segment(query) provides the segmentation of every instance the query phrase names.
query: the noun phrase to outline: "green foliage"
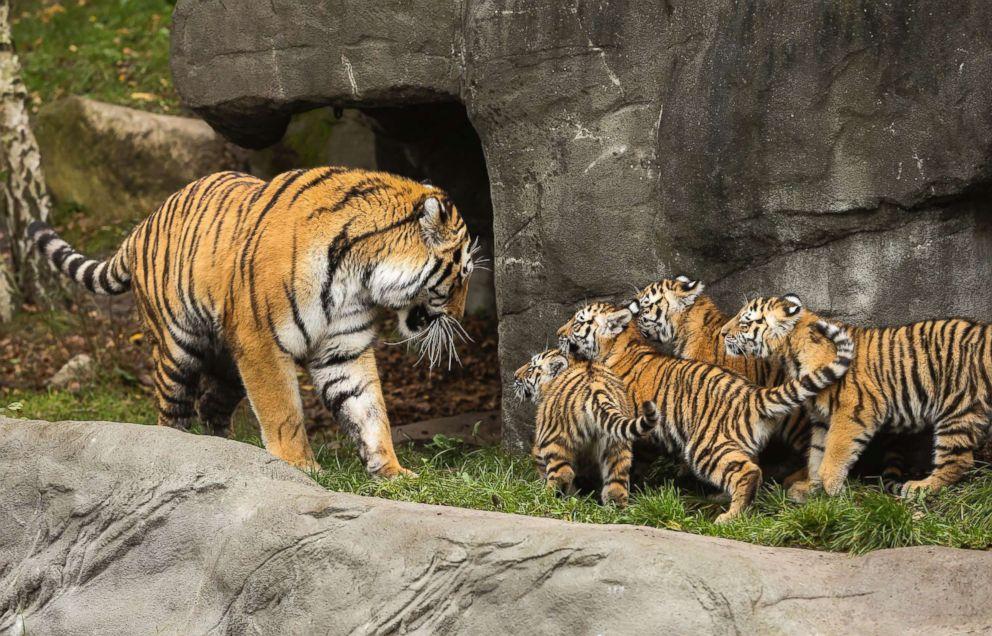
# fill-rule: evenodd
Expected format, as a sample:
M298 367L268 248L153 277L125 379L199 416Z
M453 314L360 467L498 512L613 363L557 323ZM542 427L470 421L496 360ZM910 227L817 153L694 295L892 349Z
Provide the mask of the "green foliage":
M13 11L13 40L21 62L24 81L36 105L69 95L81 95L108 102L159 112L169 112L178 109L179 103L172 86L168 62L169 32L173 3L163 0L68 0L60 2L29 0L15 3Z

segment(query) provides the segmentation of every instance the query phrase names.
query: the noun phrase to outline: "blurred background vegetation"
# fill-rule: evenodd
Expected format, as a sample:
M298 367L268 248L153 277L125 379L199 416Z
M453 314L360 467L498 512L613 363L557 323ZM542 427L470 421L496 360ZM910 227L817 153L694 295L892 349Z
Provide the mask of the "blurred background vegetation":
M33 109L62 97L76 95L154 112L177 114L181 106L172 86L168 60L171 15L175 3L161 0L13 0L12 7L14 41L20 57L24 81L31 95Z

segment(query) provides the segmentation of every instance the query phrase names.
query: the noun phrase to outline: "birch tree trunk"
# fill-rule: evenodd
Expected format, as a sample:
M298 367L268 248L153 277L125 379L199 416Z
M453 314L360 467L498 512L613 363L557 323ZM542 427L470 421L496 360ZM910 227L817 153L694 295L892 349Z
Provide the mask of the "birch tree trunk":
M17 291L28 301L37 302L46 296L45 283L52 280L51 271L24 234L27 225L34 220L48 221L51 205L41 166L39 149L30 125L27 104L27 91L20 77L20 65L13 48L11 33L9 0L0 0L0 150L0 169L3 173L4 206L1 222L9 256L0 259L0 276L7 282L0 282L0 320L12 313Z

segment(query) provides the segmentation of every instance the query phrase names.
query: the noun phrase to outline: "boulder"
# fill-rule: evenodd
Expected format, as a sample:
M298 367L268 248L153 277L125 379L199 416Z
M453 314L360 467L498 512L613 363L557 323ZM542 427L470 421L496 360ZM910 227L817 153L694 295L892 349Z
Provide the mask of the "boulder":
M174 14L172 65L176 88L191 107L231 140L253 147L278 141L292 113L322 105L419 109L438 102L461 102L484 150L492 203L501 364L505 380L584 299L623 298L636 285L683 272L704 280L727 311L736 310L744 293L799 292L810 306L844 319L876 325L954 314L987 320L992 313L992 236L989 213L992 164L992 14L980 0L935 4L928 0L770 3L753 0L718 0L704 3L468 0L342 0L333 7L311 0L276 6L242 0L212 3L180 0ZM506 396L503 406L505 440L523 447L533 417Z
M444 634L540 633L955 633L987 631L992 624L985 591L992 582L992 553L933 548L886 550L860 557L787 549L772 549L711 538L631 526L601 526L381 500L325 491L304 475L257 448L209 436L196 436L165 428L112 423L0 421L0 634L264 633L421 633Z
M75 355L70 359L54 374L46 381L45 386L51 389L62 389L74 385L78 388L80 381L90 378L93 374L93 359L88 355L84 353Z
M121 223L125 226L150 214L171 194L193 180L215 171L246 168L245 153L236 149L202 121L194 118L156 114L79 97L70 97L42 106L33 125L40 147L47 184L56 201L80 206L107 224Z

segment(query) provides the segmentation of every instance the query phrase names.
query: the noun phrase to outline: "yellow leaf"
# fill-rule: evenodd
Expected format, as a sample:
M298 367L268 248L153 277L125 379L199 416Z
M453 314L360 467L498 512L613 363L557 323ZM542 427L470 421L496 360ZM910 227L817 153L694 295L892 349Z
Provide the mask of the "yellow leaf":
M130 336L128 340L132 343L138 343L142 341L143 339L143 333L139 332L137 332Z
M78 47L76 45L72 44L70 44L68 48L69 51L73 53L77 52L78 51Z
M131 99L142 101L153 101L159 98L155 95L150 93L144 92L135 92L130 95Z

